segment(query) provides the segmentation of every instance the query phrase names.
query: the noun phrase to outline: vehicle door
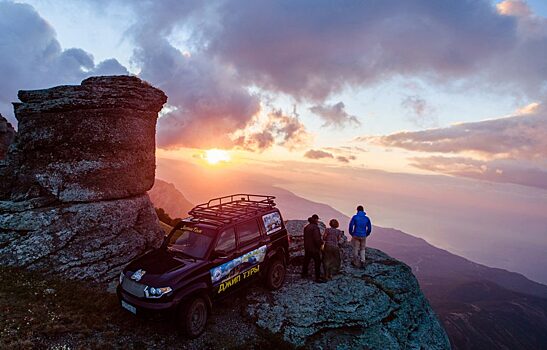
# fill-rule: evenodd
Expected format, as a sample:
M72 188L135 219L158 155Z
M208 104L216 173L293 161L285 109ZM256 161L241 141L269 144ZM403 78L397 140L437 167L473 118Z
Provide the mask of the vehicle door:
M212 266L210 270L212 285L213 288L212 293L213 297L216 298L223 296L232 284L231 282L237 273L237 248L236 237L234 227L230 227L222 231L211 254Z
M252 219L241 223L235 226L238 244L238 252L240 279L240 284L243 285L254 280L259 277L260 272L264 268L263 263L265 259L267 251L267 243L258 222L257 218Z

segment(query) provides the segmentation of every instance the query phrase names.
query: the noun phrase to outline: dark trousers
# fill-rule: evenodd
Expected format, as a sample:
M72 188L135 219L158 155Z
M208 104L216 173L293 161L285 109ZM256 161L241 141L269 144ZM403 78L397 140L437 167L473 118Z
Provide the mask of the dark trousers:
M312 252L306 251L305 253L302 272L303 277L308 275L308 266L311 260L313 259L314 263L315 273L315 278L318 279L321 277L320 266L321 268L321 259L320 252Z

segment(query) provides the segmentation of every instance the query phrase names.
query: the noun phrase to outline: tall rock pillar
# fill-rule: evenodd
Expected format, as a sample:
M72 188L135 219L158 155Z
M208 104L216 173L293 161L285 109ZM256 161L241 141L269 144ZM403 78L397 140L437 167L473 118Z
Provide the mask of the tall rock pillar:
M72 278L100 281L112 280L127 261L151 247L158 245L163 235L152 205L146 193L153 185L155 174L155 129L158 113L167 99L164 93L135 77L126 76L90 77L77 86L61 86L48 89L18 92L20 103L14 103L15 114L18 121L18 136L0 170L0 264L22 266Z

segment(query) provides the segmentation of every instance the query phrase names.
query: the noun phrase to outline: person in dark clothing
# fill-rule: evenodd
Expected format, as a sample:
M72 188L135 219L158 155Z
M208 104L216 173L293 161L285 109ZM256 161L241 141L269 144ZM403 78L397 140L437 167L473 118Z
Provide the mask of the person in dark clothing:
M302 277L306 278L308 275L308 267L310 260L314 261L315 274L315 278L316 282L325 282L321 277L321 252L322 240L320 230L318 225L319 217L315 213L312 217L308 218L308 224L304 229L304 249L305 251L302 274Z

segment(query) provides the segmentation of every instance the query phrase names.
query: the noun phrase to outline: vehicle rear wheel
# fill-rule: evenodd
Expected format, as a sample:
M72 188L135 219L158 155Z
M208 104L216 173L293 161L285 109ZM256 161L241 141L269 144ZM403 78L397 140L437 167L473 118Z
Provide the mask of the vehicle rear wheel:
M182 329L187 336L192 339L199 337L205 330L209 315L208 303L205 297L201 296L197 296L187 302L181 309L180 318Z
M280 289L284 282L286 273L286 268L282 261L276 258L270 265L267 271L266 278L266 285L269 289L274 290Z

